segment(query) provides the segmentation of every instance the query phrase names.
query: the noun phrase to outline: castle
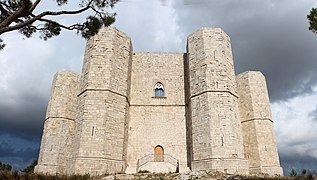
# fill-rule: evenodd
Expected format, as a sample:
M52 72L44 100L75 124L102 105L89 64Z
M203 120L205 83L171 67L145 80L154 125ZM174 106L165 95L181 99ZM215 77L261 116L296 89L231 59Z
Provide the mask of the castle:
M224 31L218 28L202 28L188 36L186 53L142 53L134 52L130 38L125 34L114 28L105 28L87 42L81 75L67 71L58 72L54 78L46 115L39 157L35 172L47 174L85 174L98 175L114 173L134 173L144 169L153 172L183 172L193 170L217 171L233 174L265 173L282 175L278 154L265 78L260 72L254 71L245 72L235 76L231 46L229 37Z

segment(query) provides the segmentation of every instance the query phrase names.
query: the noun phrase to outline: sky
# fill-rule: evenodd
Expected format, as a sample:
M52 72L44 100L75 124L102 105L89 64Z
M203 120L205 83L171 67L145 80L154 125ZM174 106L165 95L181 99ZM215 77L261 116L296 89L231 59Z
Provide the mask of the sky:
M236 74L249 70L259 70L266 76L275 128L280 160L286 176L293 167L300 172L303 168L317 171L317 39L317 35L309 31L306 16L312 7L317 7L317 0L180 0L122 0L110 11L117 13L116 22L112 25L130 36L132 40L134 51L141 52L147 51L154 52L185 52L187 36L201 27L221 27L231 38ZM26 39L16 32L8 33L1 36L7 45L0 53L0 161L11 164L17 169L22 169L38 156L39 149L45 114L53 76L57 71L68 70L80 73L84 54L85 40L73 32L64 31L60 36L44 41L35 34L31 39ZM53 0L40 5L38 12L44 9L58 9ZM74 16L70 17L61 17L57 19L66 24L83 18L83 16ZM75 7L75 2L70 2L69 8Z

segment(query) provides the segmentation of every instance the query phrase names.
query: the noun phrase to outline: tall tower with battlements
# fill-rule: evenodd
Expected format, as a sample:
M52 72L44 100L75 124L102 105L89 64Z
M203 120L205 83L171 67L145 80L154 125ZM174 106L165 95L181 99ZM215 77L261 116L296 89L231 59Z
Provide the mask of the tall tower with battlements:
M247 174L266 173L271 175L278 174L283 175L280 167L269 102L264 76L258 72L245 72L235 77L231 46L229 37L224 31L218 28L202 28L190 35L187 40L187 53L133 52L131 40L127 35L114 28L105 28L87 42L81 75L71 72L63 71L56 74L53 83L45 121L38 164L35 168L35 173L52 174L86 174L97 175L117 173L135 173L142 170L156 172L217 171L232 174Z

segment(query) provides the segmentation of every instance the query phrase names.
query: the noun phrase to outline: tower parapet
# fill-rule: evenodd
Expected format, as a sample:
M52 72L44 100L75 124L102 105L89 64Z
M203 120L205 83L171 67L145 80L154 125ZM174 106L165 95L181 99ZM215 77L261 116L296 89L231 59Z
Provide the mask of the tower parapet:
M246 157L249 161L250 165L250 173L256 174L257 173L265 173L273 175L277 174L279 175L283 175L282 169L280 166L278 154L276 141L274 132L272 116L270 107L269 100L265 78L261 72L255 71L248 71L238 75L237 78L238 90L240 98L239 99L240 114L244 138L244 145Z
M74 122L76 117L77 99L78 90L79 84L79 74L67 71L57 72L54 78L51 90L51 95L49 101L45 120L39 157L38 164L35 168L35 172L47 174L54 174L59 173L66 174L67 164L71 157L74 129Z
M244 158L243 142L241 124L239 119L238 98L235 79L230 40L227 34L218 28L202 28L188 37L187 52L187 57L189 72L189 97L191 113L192 155L191 166L193 170L200 170L219 171L227 173L231 173L248 174L249 170L248 163Z

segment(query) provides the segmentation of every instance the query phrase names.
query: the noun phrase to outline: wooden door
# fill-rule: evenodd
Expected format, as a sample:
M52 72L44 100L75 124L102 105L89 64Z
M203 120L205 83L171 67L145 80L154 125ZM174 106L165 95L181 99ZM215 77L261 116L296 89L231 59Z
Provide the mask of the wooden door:
M158 145L158 147L157 145L154 149L154 161L157 162L163 162L164 160L164 151L163 147Z

